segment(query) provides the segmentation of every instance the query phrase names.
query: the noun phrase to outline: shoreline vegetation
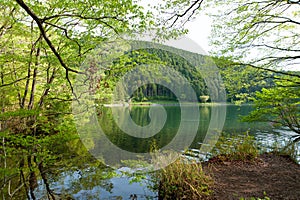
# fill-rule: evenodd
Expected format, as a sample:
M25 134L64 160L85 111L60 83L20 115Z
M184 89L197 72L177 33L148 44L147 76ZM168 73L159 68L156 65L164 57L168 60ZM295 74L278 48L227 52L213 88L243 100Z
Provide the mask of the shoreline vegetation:
M159 180L157 186L159 200L172 199L205 199L209 200L216 199L258 200L283 199L297 199L300 195L300 191L295 188L300 185L300 166L289 152L284 150L275 150L272 152L259 152L258 147L251 135L246 135L242 137L234 137L226 143L218 143L214 151L215 154L207 161L198 162L194 160L188 162L185 158L181 158L170 165L166 168L161 170L156 173L156 179ZM232 147L230 150L228 146Z
M185 164L181 160L176 161L167 168L162 171L160 176L161 180L158 186L158 192L159 200L174 199L186 199L195 200L199 199L210 200L228 199L239 200L279 200L284 199L289 200L298 198L300 194L300 190L295 190L295 187L300 184L300 165L295 162L290 156L281 154L277 152L261 153L253 160L224 160L217 156L205 162Z

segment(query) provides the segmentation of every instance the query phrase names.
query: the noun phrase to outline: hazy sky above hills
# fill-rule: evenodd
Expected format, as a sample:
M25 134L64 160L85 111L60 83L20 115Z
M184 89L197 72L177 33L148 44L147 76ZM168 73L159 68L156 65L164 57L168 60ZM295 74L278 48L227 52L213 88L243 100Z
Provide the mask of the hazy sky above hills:
M203 50L207 52L211 50L211 48L209 44L209 40L208 38L210 35L211 31L211 27L212 21L208 16L204 15L200 15L196 17L196 19L186 24L186 27L189 31L187 37L195 42L200 46L204 49Z

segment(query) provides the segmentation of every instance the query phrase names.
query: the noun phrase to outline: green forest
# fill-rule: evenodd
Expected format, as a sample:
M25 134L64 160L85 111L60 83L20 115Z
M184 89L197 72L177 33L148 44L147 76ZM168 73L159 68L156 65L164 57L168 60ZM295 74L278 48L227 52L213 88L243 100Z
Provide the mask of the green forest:
M229 60L226 66L217 58L212 58L199 54L188 52L190 54L198 57L204 64L208 58L208 60L212 60L221 65L217 67L223 70L221 72L222 79L227 89L228 102L235 102L240 101L244 103L254 101L250 98L255 96L255 92L261 91L262 88L269 88L275 85L274 79L272 77L281 75L273 72L258 72L249 67L245 67L241 65L232 67L230 67ZM189 61L177 54L164 50L147 48L138 52L139 57L135 57L137 52L131 53L133 60L127 63L129 70L132 63L143 64L155 62L161 65L172 68L181 73L183 77L187 79L195 91L199 102L205 102L209 100L204 98L210 95L204 79L201 77L203 76L197 66L193 66ZM144 85L135 92L131 98L136 101L161 100L165 100L176 101L177 97L170 91L166 88L160 85L153 84L151 85ZM112 68L111 72L107 71L106 74L115 73L122 76L116 72ZM242 75L244 79L236 79L236 75ZM145 57L147 57L147 61L141 60ZM234 89L229 88L234 85ZM114 81L118 81L117 80L114 76ZM204 97L202 101L200 96ZM174 49L175 52L179 50ZM187 102L188 98L186 98Z
M132 151L136 146L149 148L143 152L158 152L156 144L163 145L172 141L171 134L166 134L167 141L160 141L161 135L138 144L131 136L130 143L122 137L114 123L104 121L104 119L112 120L114 114L104 109L121 103L127 112L140 112L138 116L146 116L146 120L135 116L133 120L147 126L152 114L131 106L137 104L149 103L176 104L179 100L199 106L213 106L200 109L205 119L214 114L221 118L219 113L214 113L214 105L232 104L241 106L251 104L252 108L242 121L266 123L276 130L281 128L290 133L287 137L290 145L283 149L299 158L300 124L300 39L299 35L300 19L300 2L288 0L245 1L239 0L218 1L212 0L168 0L155 3L142 1L123 0L119 1L93 0L0 0L0 174L0 199L84 199L88 197L74 195L84 191L99 186L112 193L113 187L110 181L119 174L101 159L94 157L92 153L97 144L89 138L80 138L75 111L82 115L82 124L88 124L97 117L113 139ZM164 41L173 40L186 36L193 30L186 29L187 25L203 15L209 16L212 22L209 43L211 50L205 55L165 45ZM203 174L193 174L195 165L189 165L186 169L191 170L183 182L183 187L167 178L180 173L172 168L166 168L160 171L168 174L155 176L155 181L170 183L165 192L158 191L157 199L182 199L187 194L177 196L173 190L175 186L193 195L190 199L206 198L206 187L188 185L194 183L189 177L201 176L196 182L207 181ZM83 177L82 182L73 185L70 191L62 189L57 186L59 175L70 173L70 177L78 172ZM149 32L154 35L151 42L137 39ZM136 75L124 80L128 73L133 73L142 71L144 76ZM136 176L136 180L147 179L147 175ZM173 114L174 121L179 122L178 115ZM163 84L155 83L150 80L161 80ZM169 131L178 125L165 127ZM78 104L82 106L77 110L73 107ZM175 92L166 86L175 87ZM118 85L121 80L127 84ZM164 118L157 118L157 124ZM134 195L125 198L136 199ZM133 45L140 47L149 46L148 48L137 48ZM99 199L96 194L91 199ZM200 140L206 137L196 136ZM97 115L92 115L95 108ZM119 120L126 118L120 115ZM298 190L295 184L293 191ZM200 124L204 122L196 118ZM300 180L298 176L292 180ZM243 150L252 148L237 148ZM168 195L168 188L172 194Z

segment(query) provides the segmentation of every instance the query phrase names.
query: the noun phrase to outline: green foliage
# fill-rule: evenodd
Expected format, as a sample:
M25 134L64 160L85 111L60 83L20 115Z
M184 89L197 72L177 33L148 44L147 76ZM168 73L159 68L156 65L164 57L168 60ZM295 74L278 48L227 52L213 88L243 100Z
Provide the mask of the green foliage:
M232 136L228 137L221 136L216 144L214 148L213 153L216 157L217 158L226 161L231 161L235 160L244 161L253 161L258 157L259 153L258 149L253 136L248 135L248 133L243 134L245 135Z
M243 63L255 65L259 67L273 69L281 69L275 67L285 67L297 62L298 58L296 53L299 48L299 39L296 35L296 31L299 27L297 20L299 16L299 12L295 12L298 7L297 3L291 3L291 1L259 1L251 0L246 3L242 0L217 1L207 1L210 6L219 11L217 15L214 13L208 13L214 19L211 41L214 54L233 58L231 60L239 63Z
M29 110L22 109L14 111L9 111L4 113L0 113L0 119L1 121L6 120L13 117L17 117L24 118L38 115L39 113L38 111L34 110Z
M207 13L214 19L211 41L212 47L212 53L217 56L216 62L221 62L222 69L225 69L223 76L225 85L231 100L239 102L248 101L255 97L254 93L264 88L274 87L274 80L279 79L294 82L292 77L300 79L298 73L289 70L289 69L298 67L299 57L297 53L299 49L299 38L296 33L299 28L299 23L297 22L299 15L297 11L298 4L291 1L259 1L251 0L246 3L242 0L217 1L207 1L210 6L219 11L218 15L211 13ZM290 75L287 79L282 75ZM274 95L278 97L278 94L271 94L269 95ZM299 88L299 80L297 84Z
M131 51L117 59L108 70L105 71L105 84L109 83L107 89L100 88L101 90L96 92L103 94L102 93L110 94L115 84L126 72L131 70L138 66L147 65L158 65L173 69L181 74L182 77L173 81L172 76L163 75L158 70L155 75L168 82L175 82L179 85L183 85L183 78L187 79L187 80L194 90L197 96L204 95L208 95L208 90L201 73L197 66L190 65L189 61L173 52L165 50L153 48L147 48L148 45L152 45L154 43L146 42L131 41L132 46L136 45L141 48L145 45L145 49ZM120 90L119 95L126 101L130 98L135 101L157 100L160 99L177 101L177 97L168 89L161 85L157 84L145 84L142 79L151 79L152 74L143 73L143 77L132 77L130 82L140 86L131 97L125 97ZM199 62L205 62L205 56L199 55L197 54L200 60ZM175 52L180 51L179 49L169 47ZM187 95L182 99L189 100L189 95ZM191 52L188 56L194 56ZM160 47L158 43L156 47Z
M203 172L201 164L195 162L189 163L185 160L181 158L175 161L175 162L155 173L156 178L159 182L156 187L158 188L159 196L163 199L201 199L210 195L212 192L210 189L213 183L212 178L207 175Z
M158 49L146 49L148 52L156 56L163 61L166 66L174 69L182 74L189 82L191 84L197 95L197 96L202 95L207 95L208 93L203 77L206 74L201 74L201 72L196 68L200 66L194 66L186 59L172 52ZM199 59L202 63L205 63L205 56L202 55L198 55ZM176 49L174 49L175 51L176 53Z
M44 176L44 168L53 169L64 167L73 167L75 161L77 166L83 167L90 161L94 161L76 135L76 129L71 116L71 101L75 98L73 87L75 77L87 56L99 43L117 35L141 33L148 29L156 31L162 36L172 37L181 35L184 31L173 28L163 28L159 18L147 11L135 1L127 0L121 1L74 1L64 0L44 1L0 0L0 52L0 137L1 141L0 152L0 163L1 183L0 196L4 198L29 199L30 191L36 187L38 174L46 185L48 180ZM142 63L160 62L142 52L137 56L132 54L124 55L114 62L113 69L100 73L93 73L101 78L98 93L95 95L99 101L105 102L111 98L111 91L118 78L127 71ZM91 178L93 183L99 183L98 179L103 171L99 164L95 174ZM87 148L92 148L95 144L91 141ZM128 99L121 92L120 99ZM74 185L77 190L82 189L81 185ZM106 179L115 175L108 172ZM87 188L89 183L82 184ZM107 183L109 190L112 187Z
M291 130L300 135L300 93L298 79L287 77L286 76L286 80L283 80L276 82L276 87L271 88L267 89L263 89L261 92L257 92L255 102L254 100L254 105L256 109L248 116L243 119L246 121L262 121L271 122L274 126L278 125L287 127Z
M107 179L115 175L93 160L76 134L76 128L70 116L75 75L88 55L99 43L117 35L139 33L149 29L155 30L162 37L176 37L187 31L180 26L169 27L160 20L162 16L147 11L135 1L128 0L120 1L74 1L64 0L42 1L0 0L0 52L0 135L1 143L0 150L1 196L20 199L25 196L14 196L15 192L29 194L27 186L34 183L28 178L38 173L43 174L42 166L51 166L59 168L63 166L72 167L74 162L82 169L90 160L94 163L95 176L90 177L92 181L82 184L87 188L91 182L96 183L103 173ZM283 49L292 58L286 59L270 58L268 64L276 66L277 62L297 58L289 52L295 52L300 37L292 32L298 24L291 20L272 29L268 26L255 27L266 19L271 20L284 19L286 11L273 13L272 9L263 2L250 2L245 5L243 1L239 1L238 7L224 25L222 20L218 20L222 25L215 25L216 45L222 53L228 53L231 61L247 56L250 51L244 51L246 44L258 47L263 44L252 44L271 35L275 38L271 47L264 46L277 52ZM97 83L95 97L100 102L109 102L116 82L129 70L144 64L161 64L173 67L185 77L193 87L198 97L208 95L207 88L199 71L186 60L170 52L153 49L144 49L126 53L114 61L103 71L90 71ZM264 120L287 126L295 132L299 131L299 80L295 80L296 86L291 86L289 82L281 82L276 88L266 89L257 94L256 106L260 110L251 114L251 120ZM186 164L181 159L159 173L163 195L167 198L179 197L200 198L209 194L210 178L204 175L200 165L195 163ZM240 66L230 68L224 74L225 84L233 100L248 99L254 91L260 90L262 86L270 86L270 82L256 79L258 72L247 67ZM173 93L162 86L154 84L144 86L139 77L134 77L133 84L142 85L133 97L137 101L166 98L176 100ZM251 139L246 136L242 141L233 139L228 147L234 145L233 149L225 149L236 159L253 159L257 153ZM189 8L188 1L163 1L156 8L166 13L171 9L182 10ZM275 8L288 5L287 1L275 1ZM126 97L121 88L118 99L128 101L131 97ZM283 37L276 32L289 31L291 37ZM89 150L95 146L93 141L85 142ZM223 27L237 34L224 34ZM276 34L265 32L266 29L274 30ZM232 56L231 51L237 51L241 54ZM75 189L80 190L82 185L74 185ZM298 17L299 12L293 12L293 17ZM184 99L189 100L189 95L183 95ZM172 82L172 78L165 81ZM110 190L110 185L106 184Z
M107 171L107 174L101 165L101 164L93 158L80 141L75 131L75 127L71 120L67 118L64 118L63 122L52 127L49 134L41 134L34 136L27 134L18 134L6 132L0 132L1 143L0 148L0 171L2 179L0 180L2 186L0 192L1 196L8 197L13 192L13 197L19 199L24 199L26 195L23 190L28 190L24 184L29 185L35 185L37 179L42 179L46 185L47 177L53 175L58 176L62 170L68 171L77 169L81 170L87 167L88 163L91 170L94 165L98 166L95 174L94 174L87 180L94 179L93 183L99 185L102 180L108 179L115 175ZM80 185L72 187L74 191L80 191L83 187L87 188L91 187L91 182L86 181L85 186ZM35 177L35 179L31 179L30 177ZM44 170L48 171L46 174ZM81 181L84 182L86 178ZM22 177L24 174L24 180Z
M239 64L232 61L234 59L231 57L219 57L213 59L220 70L226 89L228 98L228 101L234 102L234 103L238 104L246 102L252 102L256 92L261 90L262 88L266 88L274 86L274 81L273 79L274 73L263 71L258 70L253 68L249 66Z

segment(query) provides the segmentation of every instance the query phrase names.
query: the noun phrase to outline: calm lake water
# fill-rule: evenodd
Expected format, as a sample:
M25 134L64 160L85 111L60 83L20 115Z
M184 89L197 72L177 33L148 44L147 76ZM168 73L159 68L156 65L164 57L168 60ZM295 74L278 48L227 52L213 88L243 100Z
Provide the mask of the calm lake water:
M130 199L130 195L136 194L139 199L156 199L156 193L147 188L148 182L145 180L139 183L129 183L133 178L120 174L125 171L130 172L132 169L122 166L114 172L115 176L109 176L108 172L98 171L97 167L93 167L88 165L82 170L74 170L62 171L58 174L52 176L50 186L56 193L67 193L74 199ZM215 115L219 115L226 110L225 121L223 131L229 134L234 135L245 133L247 131L256 138L262 148L267 151L273 148L274 144L285 145L292 133L284 128L275 128L267 123L246 123L240 121L240 116L246 115L253 109L251 105L236 106L234 105L204 105L199 107L200 115L198 131L190 147L195 150L199 149L207 133L211 119ZM162 130L151 138L137 138L124 133L116 124L113 118L113 114L111 108L105 108L100 112L98 121L106 135L113 144L125 150L132 152L148 152L151 147L152 142L155 140L157 146L160 148L168 144L176 134L180 125L181 115L181 111L179 106L164 106L168 117ZM132 107L121 108L129 111L133 121L140 126L147 126L151 121L149 114L150 106L134 106ZM35 191L38 200L45 197L45 188L41 180L39 185ZM92 148L100 148L96 141ZM119 117L122 122L122 114Z

